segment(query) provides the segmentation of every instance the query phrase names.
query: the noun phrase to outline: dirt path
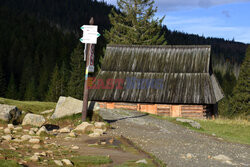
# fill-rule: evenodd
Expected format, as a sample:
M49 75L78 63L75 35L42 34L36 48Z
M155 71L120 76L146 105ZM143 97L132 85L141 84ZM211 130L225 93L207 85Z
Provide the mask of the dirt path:
M139 112L122 110L106 110L106 109L99 112L102 117L109 122L114 129L108 131L108 134L116 136L122 135L130 140L147 152L152 154L171 167L182 167L186 166L191 167L206 167L211 166L215 167L228 166L250 166L250 146L238 144L235 144L219 140L215 137L209 136L195 132L184 127L171 123L166 120L162 120ZM221 154L224 155L232 160L215 160L213 157Z

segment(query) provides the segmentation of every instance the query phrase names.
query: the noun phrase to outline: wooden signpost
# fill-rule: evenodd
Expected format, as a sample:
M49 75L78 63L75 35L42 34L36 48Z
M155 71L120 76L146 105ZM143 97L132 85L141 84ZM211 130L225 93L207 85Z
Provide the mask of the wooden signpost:
M82 117L82 121L86 121L88 105L88 86L87 82L88 78L88 73L90 72L94 72L94 44L97 44L97 38L101 35L96 31L98 30L98 26L94 26L94 21L93 16L90 20L89 25L84 25L80 28L83 30L83 37L79 40L83 43L85 43L84 60L86 59L86 69L85 76L84 93L83 98Z

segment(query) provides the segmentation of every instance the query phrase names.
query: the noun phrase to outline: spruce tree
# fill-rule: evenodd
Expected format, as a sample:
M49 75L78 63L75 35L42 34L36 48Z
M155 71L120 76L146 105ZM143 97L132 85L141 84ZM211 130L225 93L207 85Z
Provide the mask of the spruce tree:
M154 0L118 0L118 6L121 12L122 13L117 13L113 8L109 17L112 27L109 31L105 31L104 37L105 37L107 41L111 44L124 44L145 45L159 45L166 44L165 36L160 29L162 29L161 25L164 18L158 19L154 19L155 13L157 12L157 8L154 8Z
M37 99L36 87L35 86L35 80L33 76L28 83L27 87L26 88L25 94L24 95L24 99L26 100L33 101Z
M26 90L33 75L32 76L33 72L32 65L32 60L31 56L29 56L25 58L24 63L22 70L22 73L20 82L19 86L18 99L22 100L26 98L25 97ZM34 75L36 74L35 72Z
M48 90L49 78L49 71L46 64L47 64L45 55L42 60L42 65L41 69L39 73L38 86L38 99L43 101L44 100L45 100Z
M0 63L0 97L1 97L5 96L6 88L6 82L5 75L3 69L1 65L1 61Z
M67 94L67 87L69 76L69 72L67 68L65 63L63 62L61 67L60 70L60 95L62 96L66 96Z
M56 102L58 99L60 95L61 89L60 90L61 85L60 74L58 66L56 65L53 72L50 83L48 93L46 97L46 101L52 101Z
M14 75L12 72L10 79L7 90L6 95L7 98L12 99L17 99L17 94L15 81L14 76Z
M70 80L68 84L68 95L76 98L81 99L83 95L84 85L84 71L85 67L84 63L84 58L82 46L81 44L77 44L79 45L76 47L71 55L71 61L70 66L71 64L71 69L70 73L71 75Z
M235 87L233 91L233 97L229 100L231 101L232 111L231 115L238 115L249 116L250 114L250 107L249 103L250 99L250 46L249 44L246 54L246 56L242 65L240 71L239 77Z

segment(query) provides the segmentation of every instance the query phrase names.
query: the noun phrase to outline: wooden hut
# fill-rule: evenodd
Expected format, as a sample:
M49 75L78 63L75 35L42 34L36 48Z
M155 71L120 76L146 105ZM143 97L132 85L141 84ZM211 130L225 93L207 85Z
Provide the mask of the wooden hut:
M120 45L108 45L106 49L106 54L103 61L101 70L95 79L94 84L100 86L91 87L89 95L90 100L99 102L101 108L108 108L110 109L121 108L141 111L164 116L183 117L189 117L204 118L216 114L217 110L217 102L223 98L223 93L212 71L210 54L211 46L140 46ZM108 80L115 83L119 79L123 79L122 86L117 88L118 85L112 85L112 87L106 87L99 83L98 80ZM141 80L157 81L161 81L159 88L151 87L142 88L140 87L147 82L142 83ZM129 78L136 78L136 87L129 88Z

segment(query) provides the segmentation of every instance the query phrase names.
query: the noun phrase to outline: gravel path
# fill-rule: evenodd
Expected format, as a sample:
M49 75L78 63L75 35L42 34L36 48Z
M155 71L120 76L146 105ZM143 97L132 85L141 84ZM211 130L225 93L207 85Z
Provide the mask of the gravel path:
M244 166L250 166L250 146L247 145L235 144L219 140L215 137L209 136L195 132L184 127L177 125L166 120L158 119L146 114L134 111L118 110L119 109L113 110L102 109L99 113L105 120L109 121L114 129L108 131L109 134L117 136L118 135L122 135L129 139L144 150L154 155L165 163L171 167L201 167ZM221 158L221 160L214 159L214 157L220 155L227 156Z

